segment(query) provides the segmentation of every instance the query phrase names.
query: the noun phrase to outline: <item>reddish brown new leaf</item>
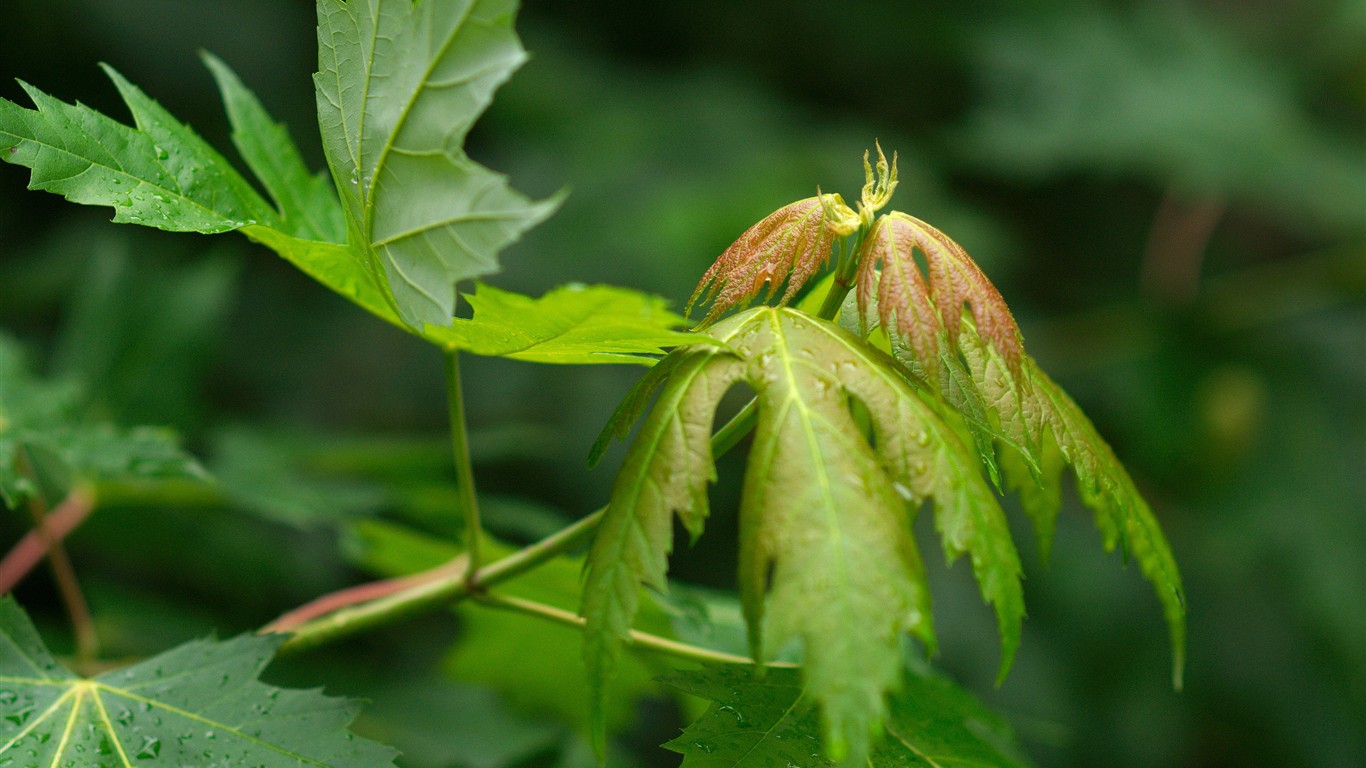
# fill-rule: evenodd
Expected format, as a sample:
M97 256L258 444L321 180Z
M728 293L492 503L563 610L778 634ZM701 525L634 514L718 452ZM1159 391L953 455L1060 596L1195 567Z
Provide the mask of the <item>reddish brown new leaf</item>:
M1002 356L1013 375L1019 376L1022 348L1021 334L1001 294L961 246L935 227L899 211L881 217L867 239L860 269L857 299L862 313L871 314L873 288L876 283L877 313L890 334L896 334L924 364L930 365L938 350L940 332L956 348L961 330L961 309L966 303L975 322L978 334ZM913 259L914 248L925 254L928 282ZM875 268L878 262L882 263L880 281Z
M750 228L725 251L703 276L688 303L685 313L690 313L695 304L712 302L702 325L709 324L731 309L748 303L766 287L765 299L771 297L779 285L786 281L787 287L780 301L783 305L792 299L810 277L828 260L836 235L826 224L825 209L820 195L792 203L777 210Z
M911 255L916 243L911 227L887 217L879 217L866 239L857 277L856 295L862 321L865 326L872 325L873 315L877 314L889 336L908 347L920 364L929 365L938 358L939 340L943 327L931 298L928 284Z
M931 293L935 304L940 310L944 325L950 339L957 340L959 336L959 317L964 303L968 305L980 336L994 347L1005 359L1013 372L1018 374L1023 349L1021 335L1010 311L1001 294L961 246L936 228L918 219L899 212L893 212L889 218L894 222L904 222L915 234L916 244L926 256Z

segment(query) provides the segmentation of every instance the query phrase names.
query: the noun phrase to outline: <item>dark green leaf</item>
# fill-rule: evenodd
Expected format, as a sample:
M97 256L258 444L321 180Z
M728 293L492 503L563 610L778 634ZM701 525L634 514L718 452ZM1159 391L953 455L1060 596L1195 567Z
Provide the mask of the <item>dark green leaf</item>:
M820 721L814 705L804 697L801 677L795 670L770 669L760 678L745 668L716 666L695 671L675 672L661 681L712 703L704 716L687 727L681 736L663 746L684 755L683 768L827 768L834 764L821 749ZM917 664L905 670L899 690L890 698L885 739L875 747L867 764L881 768L1020 768L1028 763L1020 759L1008 727L963 688Z
M345 730L357 711L355 704L326 698L316 691L281 690L256 680L282 639L248 635L221 642L209 640L191 642L146 661L90 679L78 678L55 662L27 618L11 597L0 598L0 748L0 763L8 758L16 765L78 765L84 768L177 768L204 764L282 768L375 768L393 765L394 750L356 737Z
M219 489L232 503L265 519L304 529L325 525L335 525L347 519L379 510L392 500L379 484L352 477L340 477L310 465L309 456L317 447L316 435L273 434L242 428L229 428L215 435L211 468Z

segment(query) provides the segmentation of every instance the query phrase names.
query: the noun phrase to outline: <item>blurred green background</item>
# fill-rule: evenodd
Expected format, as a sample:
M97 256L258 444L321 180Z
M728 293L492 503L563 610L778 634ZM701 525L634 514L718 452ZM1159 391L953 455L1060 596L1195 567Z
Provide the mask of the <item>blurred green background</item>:
M942 666L1004 713L1040 766L1358 766L1366 762L1366 165L1366 5L1356 0L1157 2L641 2L527 0L518 27L533 57L470 136L470 153L537 197L570 187L563 210L506 254L498 286L537 294L564 281L608 282L660 293L681 305L705 267L751 222L816 188L857 195L861 153L876 139L899 154L902 184L892 205L938 225L973 253L1013 306L1033 356L1081 402L1145 491L1171 540L1188 584L1191 641L1185 691L1172 693L1160 610L1136 570L1101 552L1085 511L1069 502L1050 563L1040 563L1024 527L1029 615L1018 665L1002 687L992 688L998 645L965 566L945 570L923 537L936 583ZM146 654L209 631L243 632L320 592L363 579L355 519L376 515L441 532L451 507L439 354L330 295L269 253L238 238L179 236L108 225L109 212L26 191L27 170L0 165L0 328L26 342L45 375L85 382L90 413L124 423L170 424L220 478L222 493L118 493L68 542L110 656ZM125 117L95 62L109 62L227 152L227 125L197 48L229 61L322 168L313 115L314 13L306 0L3 0L0 96L29 104L11 77ZM273 667L275 679L373 699L359 728L404 747L411 768L586 765L583 743L568 734L575 704L536 706L496 669L475 673L446 651L476 620L435 616ZM586 449L638 370L552 367L479 359L466 363L477 476L496 528L509 539L533 537L604 502L612 469L585 470ZM732 511L739 464L724 464L710 535L674 560L679 579L724 589L733 583ZM677 734L679 705L649 698L623 738L620 765L677 765L657 744ZM36 572L18 591L55 646L69 641L47 572ZM545 668L549 687L579 686L578 670ZM22 535L24 515L0 519L0 543ZM510 632L542 634L538 624L516 620Z

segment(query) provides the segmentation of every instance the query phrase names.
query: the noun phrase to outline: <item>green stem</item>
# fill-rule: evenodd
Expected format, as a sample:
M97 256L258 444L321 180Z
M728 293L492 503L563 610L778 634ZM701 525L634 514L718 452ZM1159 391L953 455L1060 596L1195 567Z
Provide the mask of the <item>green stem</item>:
M563 553L574 549L590 537L605 511L600 509L548 537L474 572L471 577L462 557L426 572L419 583L387 596L340 610L298 626L278 652L284 654L307 650L356 633L458 602L485 588L515 577Z
M445 352L445 365L450 426L454 465L457 477L457 489L460 495L465 527L466 552L468 563L464 576L467 583L472 584L482 563L481 558L482 530L469 450L468 434L459 366L459 353L453 350Z
M627 644L637 648L655 651L687 660L705 663L720 663L746 665L757 665L756 661L751 658L717 651L636 630L630 630L627 639ZM556 607L533 601L509 596L484 593L475 598L480 602L496 608L514 611L579 629L585 626L587 620L573 613ZM795 666L785 662L771 662L767 666L786 667Z
M758 404L757 398L752 398L742 409L714 434L711 440L712 454L719 457L727 452L740 442L755 426L757 422Z
M837 264L835 279L817 314L821 319L834 320L838 314L848 293L852 288L857 274L863 241L868 231L868 227L862 227L853 235L848 252L842 254Z
M352 634L460 601L481 590L510 579L578 546L590 538L606 511L602 508L546 538L484 567L472 571L467 567L453 568L461 559L428 571L425 578L415 585L378 599L341 609L303 624L292 630L292 636L280 647L280 653L303 651ZM713 454L719 456L732 448L755 426L758 403L751 401L712 437Z

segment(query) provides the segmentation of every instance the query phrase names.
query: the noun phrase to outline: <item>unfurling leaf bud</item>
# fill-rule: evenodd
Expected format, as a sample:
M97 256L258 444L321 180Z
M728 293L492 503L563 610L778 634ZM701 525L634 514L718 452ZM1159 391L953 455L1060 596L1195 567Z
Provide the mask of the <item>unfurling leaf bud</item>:
M875 180L873 167L868 162L869 153L865 151L863 162L865 171L865 184L862 190L859 208L859 214L862 226L872 226L874 214L889 202L898 183L896 162L897 156L895 151L890 166L879 144L875 141L878 157Z

